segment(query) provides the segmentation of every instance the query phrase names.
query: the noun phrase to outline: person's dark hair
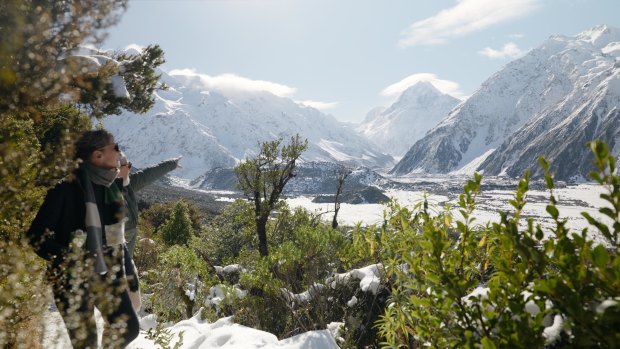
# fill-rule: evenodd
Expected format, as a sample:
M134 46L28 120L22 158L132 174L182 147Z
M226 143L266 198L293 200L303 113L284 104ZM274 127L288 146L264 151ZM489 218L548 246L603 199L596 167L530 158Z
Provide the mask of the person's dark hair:
M74 160L79 158L84 161L88 161L92 153L96 150L104 147L114 142L114 136L106 130L93 130L91 131L87 131L81 135L81 137L77 140L75 148L75 153Z

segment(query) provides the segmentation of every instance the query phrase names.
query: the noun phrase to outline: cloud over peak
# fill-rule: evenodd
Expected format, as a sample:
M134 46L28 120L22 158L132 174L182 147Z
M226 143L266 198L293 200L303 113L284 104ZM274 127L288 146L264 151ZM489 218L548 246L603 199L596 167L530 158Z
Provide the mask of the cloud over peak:
M433 45L445 43L454 38L463 36L486 28L496 24L514 19L530 13L539 7L540 0L459 0L455 6L443 10L431 17L415 22L408 28L402 32L402 38L398 41L399 46L404 47L419 45Z
M508 58L516 58L520 56L524 53L515 43L509 42L504 45L502 49L498 50L493 49L489 47L487 47L481 50L477 52L482 55L493 59Z
M461 99L465 98L465 96L461 90L459 84L452 81L439 79L435 74L429 73L417 73L409 76L395 83L388 86L381 91L381 95L387 97L398 97L403 91L419 82L424 81L431 83L436 88L443 93Z
M283 97L289 96L295 93L297 89L282 84L261 80L254 80L233 74L224 74L213 76L198 73L195 69L175 69L167 73L172 76L184 76L190 78L194 78L202 87L207 89L241 91L266 91L278 96Z
M305 100L303 101L299 101L298 103L303 105L317 109L321 111L335 108L340 104L337 102L325 102L309 100Z

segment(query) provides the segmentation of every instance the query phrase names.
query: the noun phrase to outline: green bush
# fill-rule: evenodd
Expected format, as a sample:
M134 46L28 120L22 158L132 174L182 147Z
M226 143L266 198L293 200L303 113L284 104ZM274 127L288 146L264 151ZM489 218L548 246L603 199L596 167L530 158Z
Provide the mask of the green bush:
M215 279L209 274L207 265L201 258L197 256L193 249L183 246L175 245L160 255L157 269L147 271L142 281L144 286L144 292L150 295L152 309L147 309L158 316L158 321L177 321L191 317L203 304L210 285L215 284Z
M139 222L140 228L140 236L152 238L154 233L160 228L173 213L178 201L173 202L157 203L150 206L140 212L140 218ZM197 206L193 202L184 200L187 205L192 227L195 232L199 232L202 228L204 218L203 214Z
M197 249L199 254L210 261L214 265L221 265L232 264L239 255L243 249L257 249L257 239L255 231L255 223L253 206L245 200L238 199L233 203L225 207L220 214L212 218L205 226L196 242L191 244Z
M163 242L169 245L187 245L194 233L194 229L189 214L189 209L187 203L180 199L175 205L172 213L161 226L158 230L158 232Z
M548 171L548 164L541 159L550 196L547 211L555 222L551 237L544 240L543 228L531 219L523 220L520 214L527 201L529 172L521 179L514 197L510 202L514 209L512 213L500 212L500 222L485 226L475 226L472 216L481 179L477 174L467 185L459 201L460 218L456 223L457 238L453 240L449 215L430 216L422 210L413 214L398 209L393 217L400 221L391 244L385 248L387 255L391 255L390 268L393 281L392 295L384 315L376 324L385 346L390 347L542 348L546 346L561 347L620 347L620 260L618 256L618 235L620 231L620 186L615 167L615 161L603 143L592 142L598 170L591 176L608 190L600 196L609 202L609 206L598 210L612 221L610 225L583 214L607 241L603 245L588 239L588 228L578 233L566 229L566 220L559 218L552 177Z
M341 319L337 314L344 314L343 310L335 311L336 304L333 292L328 292L324 289L314 289L315 296L308 302L294 302L288 297L289 293L302 293L318 283L322 283L334 272L341 269L340 256L345 240L341 232L333 229L327 224L315 222L309 213L302 209L291 210L285 205L279 205L278 216L269 223L270 245L270 254L262 258L251 245L241 246L238 258L232 260L243 266L244 270L241 274L239 283L241 288L247 291L246 297L239 300L234 306L235 321L242 324L271 332L282 338L313 329L324 329L327 323ZM245 215L243 228L236 231L242 234L249 233L248 238L256 234L248 223L253 221L253 210L245 203L236 204L249 207L241 213Z

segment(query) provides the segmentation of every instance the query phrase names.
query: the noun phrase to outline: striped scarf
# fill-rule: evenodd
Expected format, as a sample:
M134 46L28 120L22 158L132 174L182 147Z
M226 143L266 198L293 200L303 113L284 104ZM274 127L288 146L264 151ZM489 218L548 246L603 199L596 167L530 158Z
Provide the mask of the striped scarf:
M78 177L84 190L84 194L86 211L85 221L86 231L86 249L90 257L94 258L95 264L95 271L102 276L108 272L108 268L103 257L103 235L104 231L106 235L106 245L111 246L123 244L124 238L124 219L120 219L118 223L105 226L105 230L102 227L102 223L93 188L93 184L101 185L105 187L104 198L105 204L109 204L123 199L122 194L115 182L117 172L97 167L89 163L85 163L78 169Z

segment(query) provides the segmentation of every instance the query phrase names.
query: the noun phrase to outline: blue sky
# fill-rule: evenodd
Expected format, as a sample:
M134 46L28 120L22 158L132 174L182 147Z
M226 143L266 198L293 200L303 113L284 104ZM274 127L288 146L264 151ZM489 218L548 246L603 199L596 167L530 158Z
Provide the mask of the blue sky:
M179 74L200 74L213 88L263 89L318 108L342 121L360 122L372 107L389 105L403 89L420 80L432 81L441 91L463 98L473 94L481 83L507 63L539 45L550 36L558 34L572 36L601 23L620 28L620 0L614 0L340 0L130 0L129 8L118 25L112 28L103 48L121 49L133 44L141 45L158 44L164 49L166 58L163 70Z

